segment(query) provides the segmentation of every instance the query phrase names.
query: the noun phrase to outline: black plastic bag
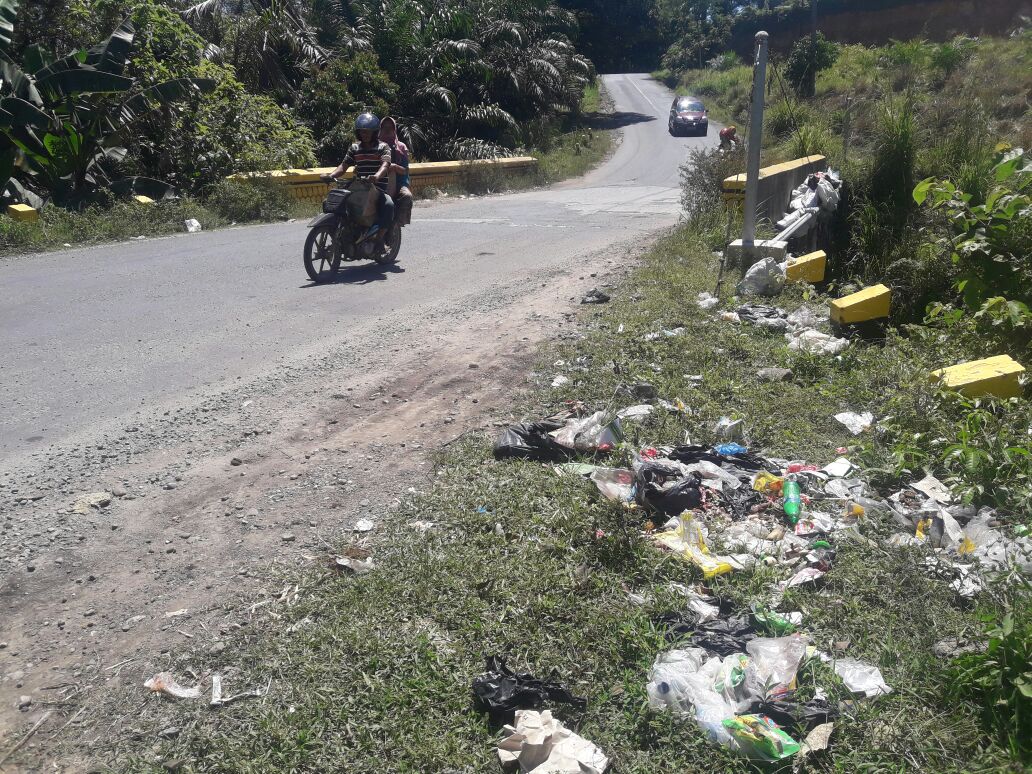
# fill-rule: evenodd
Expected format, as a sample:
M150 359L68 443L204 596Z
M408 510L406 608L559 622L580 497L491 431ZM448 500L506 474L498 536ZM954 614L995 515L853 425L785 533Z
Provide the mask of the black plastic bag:
M586 700L573 695L568 689L558 683L541 680L528 673L516 673L507 667L503 659L498 656L488 656L486 660L486 672L474 678L472 686L475 701L479 710L488 712L493 720L508 722L512 720L517 709L538 709L548 701L569 704L580 710L586 709Z
M549 461L562 460L570 458L570 450L557 443L548 433L561 428L565 425L564 421L544 420L537 422L512 425L503 432L494 445L493 452L496 459L516 458Z
M814 699L805 703L800 703L793 700L790 693L776 700L769 700L761 702L758 708L758 712L769 717L781 727L794 730L798 729L804 735L817 726L834 720L839 714L838 709L823 699Z
M683 613L668 613L659 615L654 620L658 627L666 630L665 635L668 642L684 642L724 657L732 654L746 651L746 643L758 636L748 615L723 617L703 623L696 623L693 616L687 616Z
M700 507L702 503L700 478L693 474L685 478L680 471L655 463L645 463L638 468L637 477L639 502L666 515L675 516L685 511ZM671 481L677 482L669 485Z

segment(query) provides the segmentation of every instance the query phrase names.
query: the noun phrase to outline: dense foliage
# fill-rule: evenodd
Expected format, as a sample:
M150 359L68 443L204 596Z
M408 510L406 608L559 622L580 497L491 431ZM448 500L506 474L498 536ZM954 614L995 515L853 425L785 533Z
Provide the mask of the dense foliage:
M5 67L22 67L29 78L53 59L96 70L95 53L75 53L82 40L110 38L121 46L120 69L77 91L74 103L57 102L66 95L53 91L49 114L35 118L64 128L97 119L104 126L88 127L103 154L84 148L73 170L71 146L62 151L49 139L33 151L22 142L4 146L19 185L10 187L7 198L37 198L61 203L88 198L119 176L153 177L184 191L205 190L233 172L337 162L353 138L353 118L364 109L397 115L403 135L419 158L479 158L510 154L525 146L547 142L563 121L577 113L585 88L594 78L594 66L574 48L578 20L572 12L543 0L389 0L377 4L363 0L206 0L186 7L174 0L75 0L61 4L45 2L20 10L17 0L0 0L0 18L7 21ZM10 96L18 81L5 76L3 96ZM110 89L118 77L118 99Z

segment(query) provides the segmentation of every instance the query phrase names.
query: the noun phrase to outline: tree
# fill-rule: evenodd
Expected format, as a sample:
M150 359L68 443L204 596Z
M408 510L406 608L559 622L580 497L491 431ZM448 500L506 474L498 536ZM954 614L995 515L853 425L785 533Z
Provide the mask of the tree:
M17 1L0 0L0 13L5 26L0 37L0 177L9 196L24 198L30 193L68 205L78 205L90 199L102 187L120 193L143 192L160 197L169 187L153 179L120 176L117 169L128 153L124 144L130 128L142 117L159 108L174 109L174 105L188 95L211 88L211 82L195 79L177 79L138 89L136 80L123 74L135 39L133 23L126 21L103 43L88 50L80 50L60 59L36 44L26 49L20 66L8 53Z
M705 62L727 49L731 34L732 18L736 4L728 0L657 0L656 12L660 26L670 31L674 41L663 56L662 65L668 69L677 70L703 67Z
M796 41L789 55L786 66L786 77L799 96L813 97L817 73L831 67L838 58L838 45L826 39L822 32L817 32L816 43L808 36Z

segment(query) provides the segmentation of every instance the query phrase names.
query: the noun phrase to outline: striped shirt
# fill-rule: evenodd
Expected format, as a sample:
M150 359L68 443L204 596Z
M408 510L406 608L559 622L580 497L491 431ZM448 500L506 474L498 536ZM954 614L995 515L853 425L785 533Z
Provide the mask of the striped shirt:
M376 174L384 162L390 163L392 159L391 149L386 143L378 141L375 145L366 146L357 142L352 144L344 158L343 165L345 169L350 166L354 166L358 176L371 176ZM388 182L386 177L377 183L377 187L386 193Z

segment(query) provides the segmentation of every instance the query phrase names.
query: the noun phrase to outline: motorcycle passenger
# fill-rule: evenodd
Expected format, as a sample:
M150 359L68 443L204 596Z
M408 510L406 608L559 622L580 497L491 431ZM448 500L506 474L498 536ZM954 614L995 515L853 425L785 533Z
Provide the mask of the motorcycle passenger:
M393 183L388 192L392 197L396 206L396 222L400 225L406 225L410 223L413 200L410 184L409 166L410 162L408 147L397 137L397 124L391 116L386 116L380 121L379 139L390 147L392 152L391 179Z
M392 157L390 147L377 139L381 121L374 115L367 112L358 116L355 123L356 135L359 141L351 145L340 166L326 177L331 181L343 176L350 166L354 166L357 176L370 177L380 193L376 220L377 232L375 246L377 253L384 253L387 233L393 222L395 208L394 203L387 191L387 176L390 170Z

